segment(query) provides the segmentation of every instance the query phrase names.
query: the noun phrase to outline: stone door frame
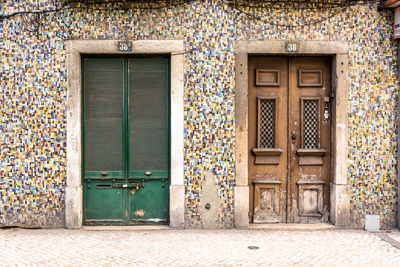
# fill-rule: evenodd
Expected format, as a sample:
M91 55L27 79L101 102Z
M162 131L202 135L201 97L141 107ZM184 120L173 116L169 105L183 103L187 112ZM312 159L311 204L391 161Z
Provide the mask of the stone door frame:
M345 226L350 224L350 204L349 187L347 179L348 173L348 129L347 125L348 113L348 43L339 41L298 41L299 49L297 53L286 52L285 47L286 41L238 41L236 46L235 79L235 99L236 105L235 109L236 153L236 182L234 192L234 203L235 227L249 227L249 196L248 173L248 59L249 55L272 55L293 56L300 55L325 56L329 55L332 56L332 89L336 91L332 107L332 135L334 141L332 145L332 174L330 186L330 222L337 226Z
M184 152L183 154L184 142L183 90L184 86L184 45L182 40L154 40L132 41L133 47L132 52L117 52L118 40L72 40L66 42L67 54L67 175L65 197L65 214L66 228L81 228L83 215L83 193L81 180L82 178L82 124L81 120L82 108L81 54L86 54L162 54L170 54L171 117L170 121L171 151L170 159L171 163L170 192L170 214L169 218L170 222L170 227L177 228L184 228L184 211L185 207L184 202Z

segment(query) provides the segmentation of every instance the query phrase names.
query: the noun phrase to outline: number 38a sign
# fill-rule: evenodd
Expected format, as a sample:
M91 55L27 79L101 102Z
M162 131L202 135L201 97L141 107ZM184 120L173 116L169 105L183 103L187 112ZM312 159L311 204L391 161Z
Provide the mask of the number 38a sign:
M132 52L132 42L128 41L121 41L119 42L118 43L118 51L121 52Z
M300 45L296 42L287 42L285 45L285 52L298 52L299 46Z

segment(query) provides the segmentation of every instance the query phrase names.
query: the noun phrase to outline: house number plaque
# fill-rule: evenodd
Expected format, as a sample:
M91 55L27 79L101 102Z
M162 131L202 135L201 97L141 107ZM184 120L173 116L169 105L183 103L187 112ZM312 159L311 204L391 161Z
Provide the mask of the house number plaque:
M121 52L132 52L132 50L133 46L131 41L122 41L118 42L118 51Z
M299 43L295 42L286 42L285 47L285 52L298 52L299 47Z

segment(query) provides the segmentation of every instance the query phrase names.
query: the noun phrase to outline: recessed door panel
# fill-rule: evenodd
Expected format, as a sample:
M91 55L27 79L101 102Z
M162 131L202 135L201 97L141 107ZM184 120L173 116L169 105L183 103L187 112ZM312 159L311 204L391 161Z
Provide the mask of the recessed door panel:
M122 111L123 113L123 68L124 63L122 59L101 59L89 58L84 60L84 65L85 69L84 74L84 119L85 123L84 134L85 145L84 149L85 153L85 171L92 171L96 172L107 171L123 171L123 140L122 136L123 122Z
M125 190L122 188L116 188L113 186L117 183L111 180L90 179L85 181L84 185L85 187L85 222L88 224L101 224L105 223L110 224L124 224L125 200ZM120 183L124 183L124 180L117 179L116 181Z
M143 182L139 181L145 186L137 191L135 187L130 190L129 199L130 208L129 219L131 223L136 224L140 224L144 223L149 224L166 223L168 218L168 193L169 189L167 180L159 179L154 179Z
M286 222L299 222L308 223L328 221L331 148L330 138L331 124L331 106L330 102L331 72L329 57L249 57L249 98L248 102L249 112L249 163L250 215L251 221L255 223Z
M168 101L166 88L168 87L168 60L163 58L158 59L148 58L136 58L129 60L129 110L130 160L130 171L167 171L168 165Z

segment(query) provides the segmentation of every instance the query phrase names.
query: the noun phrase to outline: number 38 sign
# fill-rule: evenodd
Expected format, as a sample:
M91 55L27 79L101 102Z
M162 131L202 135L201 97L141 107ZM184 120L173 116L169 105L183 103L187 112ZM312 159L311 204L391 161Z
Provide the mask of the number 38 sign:
M118 51L121 52L132 52L132 42L128 41L121 41L119 42L118 43Z
M296 42L287 42L285 45L285 52L298 52L299 46L300 45Z

